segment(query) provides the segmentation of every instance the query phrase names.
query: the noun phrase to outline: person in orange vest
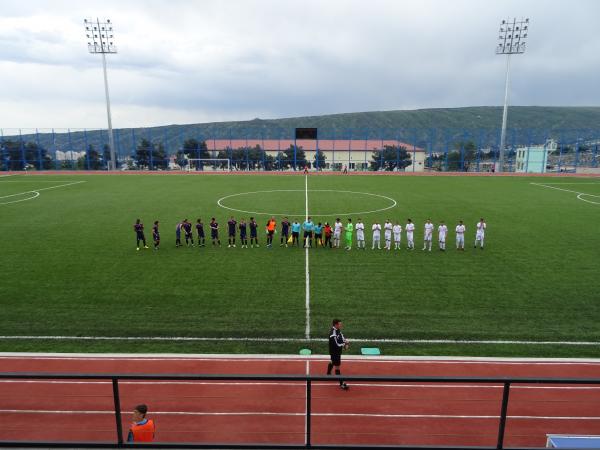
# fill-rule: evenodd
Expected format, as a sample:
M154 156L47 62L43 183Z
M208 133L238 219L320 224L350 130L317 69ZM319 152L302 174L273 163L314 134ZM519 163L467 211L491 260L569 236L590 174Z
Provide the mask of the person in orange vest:
M274 217L270 217L272 218L267 222L266 231L267 229L267 247L270 248L272 247L273 236L275 232L276 228L276 222Z
M146 416L148 410L147 405L141 404L136 406L133 412L133 422L129 430L127 441L136 443L139 442L154 442L155 426L152 419L147 419Z

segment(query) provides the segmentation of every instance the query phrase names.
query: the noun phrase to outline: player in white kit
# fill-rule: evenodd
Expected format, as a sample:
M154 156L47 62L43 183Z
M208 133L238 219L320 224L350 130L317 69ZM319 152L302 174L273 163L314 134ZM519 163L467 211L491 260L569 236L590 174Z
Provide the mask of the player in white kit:
M384 224L385 249L389 251L390 249L391 251L391 242L393 225L388 218Z
M359 248L365 249L365 237L364 232L365 228L364 224L360 218L359 218L357 223L355 227L356 231L357 241L357 248L361 249Z
M474 248L477 248L477 244L479 241L481 250L483 250L484 246L484 240L485 234L486 224L483 218L481 218L479 222L476 226L476 237L475 241Z
M338 218L337 218L334 224L333 243L333 244L335 248L339 248L341 237L341 233L343 228L343 224L342 224L340 219Z
M466 230L466 228L462 221L462 219L456 227L456 244L457 250L465 251L464 250L464 234Z
M428 248L429 251L431 251L432 245L432 237L434 226L431 222L432 221L428 218L424 226L424 246L422 250L424 251Z
M407 236L407 248L411 250L414 250L414 232L415 226L411 219L408 219L406 224L405 229Z
M381 225L377 222L375 222L372 226L372 249L375 249L376 244L378 249L381 249L380 245L380 241Z
M441 221L439 226L438 227L438 239L439 247L441 251L445 251L446 247L446 238L448 229L444 222L445 221Z
M402 228L398 221L396 221L396 222L392 229L394 237L394 242L395 248L396 250L400 250L401 246L401 238Z

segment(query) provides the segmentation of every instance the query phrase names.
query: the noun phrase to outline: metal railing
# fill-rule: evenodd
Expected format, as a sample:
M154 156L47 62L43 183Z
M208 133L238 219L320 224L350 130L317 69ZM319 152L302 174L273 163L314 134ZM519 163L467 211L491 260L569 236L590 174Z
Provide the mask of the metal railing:
M230 169L238 171L294 171L307 167L313 170L340 171L346 169L351 171L440 172L487 172L500 170L499 151L501 147L497 130L481 129L319 129L319 140L295 140L292 127L267 133L263 130L249 129L212 130L175 127L160 127L143 129L115 130L114 141L117 170L158 171L180 171L190 167L188 159L220 158L230 160ZM0 129L0 171L48 170L95 171L108 169L111 151L107 130L50 130ZM580 172L600 173L600 129L568 129L564 130L510 129L505 148L502 172L548 172L563 173ZM193 171L225 170L221 167L203 163Z
M520 447L505 447L504 444L511 385L516 384L530 385L535 384L568 385L600 385L600 378L541 378L509 377L442 377L352 376L338 377L334 376L286 375L198 375L176 374L90 374L58 373L0 373L0 380L109 380L112 384L115 425L115 442L0 441L0 447L94 448L125 448L130 447L153 448L192 448L269 449L346 449L350 448L363 450L376 449L457 449L501 450L505 448L520 450ZM500 409L496 446L423 446L367 445L313 445L312 416L312 383L317 382L338 383L341 377L348 383L360 382L383 383L407 383L444 384L451 383L460 384L503 385L503 391ZM126 442L123 437L121 406L121 397L119 391L119 382L124 380L133 381L204 381L257 382L295 382L304 383L306 399L306 411L305 444L263 444L191 443L159 443L137 444Z

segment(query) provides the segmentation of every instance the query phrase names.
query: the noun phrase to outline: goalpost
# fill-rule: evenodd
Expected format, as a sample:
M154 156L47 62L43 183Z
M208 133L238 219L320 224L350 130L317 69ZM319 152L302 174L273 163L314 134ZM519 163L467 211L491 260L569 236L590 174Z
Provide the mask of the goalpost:
M199 159L188 159L186 168L184 169L188 172L208 170L213 171L222 170L226 171L230 171L230 159L224 158L201 158Z

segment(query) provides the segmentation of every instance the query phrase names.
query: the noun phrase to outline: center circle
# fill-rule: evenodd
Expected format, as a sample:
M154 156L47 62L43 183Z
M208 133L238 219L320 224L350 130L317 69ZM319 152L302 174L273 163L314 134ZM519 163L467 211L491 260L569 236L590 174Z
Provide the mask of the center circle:
M398 204L393 198L382 195L365 192L327 189L318 189L305 191L304 189L279 189L277 190L271 190L251 191L232 194L222 197L217 200L217 205L222 208L247 214L275 216L305 216L305 211L284 212L280 211L272 211L248 210L226 205L226 200L239 198L246 199L248 203L257 204L251 197L256 195L267 194L275 194L281 198L296 193L302 193L302 203L305 203L305 195L308 191L308 197L309 203L314 195L325 194L344 194L351 197L354 200L361 196L366 197L370 200L378 199L378 201L385 200L387 205L378 209L355 211L346 211L321 213L320 210L316 213L309 210L310 215L315 217L324 216L334 216L336 215L343 216L376 213L388 210L393 208Z

